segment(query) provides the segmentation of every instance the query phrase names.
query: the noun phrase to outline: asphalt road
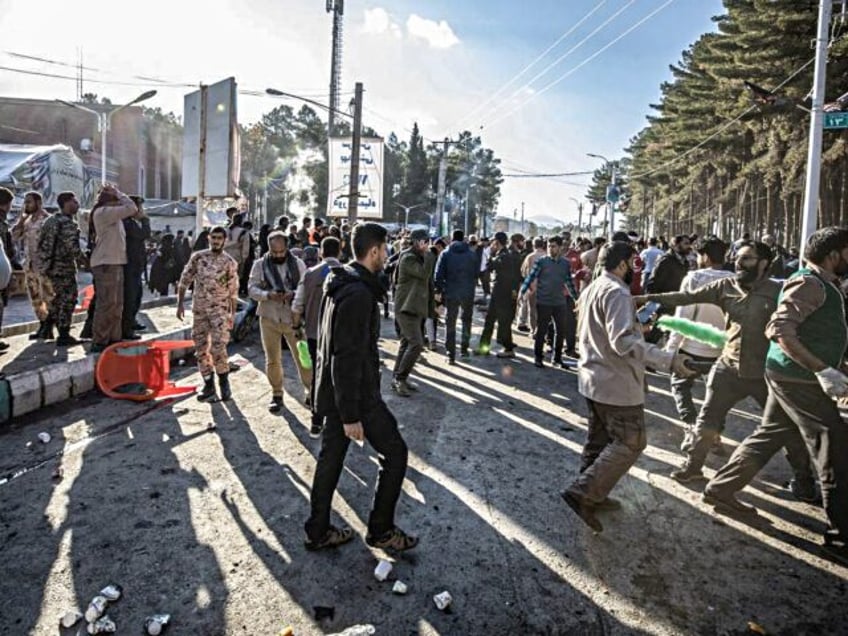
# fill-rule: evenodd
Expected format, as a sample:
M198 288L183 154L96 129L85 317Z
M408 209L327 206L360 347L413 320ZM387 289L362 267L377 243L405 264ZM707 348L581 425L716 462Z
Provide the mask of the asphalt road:
M613 494L624 501L623 510L603 515L604 533L595 535L561 504L558 493L575 475L585 431L585 409L572 371L534 368L528 339L519 337L521 355L515 362L476 357L447 368L442 354L427 352L415 375L422 392L406 400L390 393L388 371L382 380L387 402L398 417L410 449L410 465L398 509L397 524L422 537L418 549L396 560L388 582L376 581L372 571L383 554L364 545L364 530L377 468L373 450L352 445L334 504L336 522L352 525L359 537L339 550L313 554L304 550L302 529L319 441L308 437L308 416L291 360L286 358L286 412L276 417L265 410L269 395L258 337L230 351L243 356L244 367L232 374L233 402L202 405L193 398L156 404L111 401L93 394L26 419L0 435L0 537L0 634L58 634L58 617L68 609L81 608L109 582L123 585L125 596L108 610L122 634L141 634L145 615L170 612L174 635L274 635L290 624L296 634L334 633L356 624L373 624L377 634L749 634L848 634L847 569L824 560L818 546L825 519L819 508L795 502L781 486L790 477L785 459L776 457L741 498L760 507L760 518L749 524L717 516L699 500L699 493L665 477L678 462L682 431L674 415L666 377L652 375L648 400L649 448ZM747 402L729 420L725 440L728 452L756 424L758 410ZM447 589L454 599L448 613L437 609L431 597ZM199 382L192 366L174 369L181 382ZM391 366L397 343L384 340L385 361ZM396 578L410 586L406 596L391 594ZM316 607L332 608L333 619L316 620ZM40 431L53 435L46 445L36 438ZM722 458L710 457L709 467L718 468Z

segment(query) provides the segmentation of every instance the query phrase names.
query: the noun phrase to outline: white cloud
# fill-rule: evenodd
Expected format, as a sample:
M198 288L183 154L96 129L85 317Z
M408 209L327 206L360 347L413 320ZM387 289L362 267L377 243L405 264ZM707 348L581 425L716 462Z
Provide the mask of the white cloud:
M406 25L407 31L410 37L422 39L426 41L431 47L436 48L446 49L460 43L460 41L447 22L443 20L438 22L421 17L415 14L411 14L408 19Z
M402 32L400 26L392 20L386 9L379 7L364 10L364 21L362 29L363 33L376 35L389 33L397 38L402 38Z

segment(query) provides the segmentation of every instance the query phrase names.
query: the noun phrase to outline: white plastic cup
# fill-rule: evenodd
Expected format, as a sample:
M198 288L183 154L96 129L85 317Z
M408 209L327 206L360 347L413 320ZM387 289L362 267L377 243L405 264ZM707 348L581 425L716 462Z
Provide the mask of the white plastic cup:
M406 594L408 590L408 586L404 582L397 580L394 584L392 590L394 594L402 595Z
M45 432L41 432L38 434L38 438L42 443L46 444L50 442L51 441L51 437L49 433Z
M434 602L437 608L442 611L446 610L451 604L452 600L452 597L448 591L443 591L442 593L438 594L433 597Z
M391 572L393 567L391 562L384 560L380 560L374 571L374 575L377 580L381 581L385 581L388 576Z

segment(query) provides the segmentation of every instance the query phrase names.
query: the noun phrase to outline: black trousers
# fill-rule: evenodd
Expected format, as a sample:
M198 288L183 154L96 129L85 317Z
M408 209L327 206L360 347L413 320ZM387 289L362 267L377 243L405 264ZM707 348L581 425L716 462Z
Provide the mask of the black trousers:
M312 368L315 368L317 357L317 339L311 338L307 338L307 344L312 364ZM311 422L312 426L320 426L322 423L324 418L313 411L311 417ZM313 372L313 385L309 387L313 406L315 403L315 397L313 389L316 381Z
M454 358L456 353L456 333L457 319L461 312L461 350L466 352L469 348L471 335L473 312L473 297L465 299L445 299L446 311L446 350L449 357Z
M545 339L552 321L554 329L554 340L553 353L554 362L562 359L563 346L566 345L566 350L571 351L575 350L576 325L573 300L569 297L565 305L549 305L537 304L537 324L534 336L534 355L537 360L541 360L543 356Z
M122 326L122 335L127 336L134 334L133 326L136 322L136 315L140 308L143 292L143 271L139 268L128 266L124 266L124 278Z
M496 322L497 324L497 340L507 351L515 348L512 336L512 324L515 314L515 301L510 297L502 297L493 295L490 300L480 340L480 348L489 349Z
M372 508L368 521L368 533L372 536L380 536L394 527L395 510L406 471L408 455L407 447L398 429L397 421L382 400L375 408L361 416L366 440L377 451L380 465ZM311 514L305 525L306 534L312 542L320 540L329 529L333 495L337 486L350 440L345 436L343 426L338 414L334 412L326 416L325 424L310 497Z

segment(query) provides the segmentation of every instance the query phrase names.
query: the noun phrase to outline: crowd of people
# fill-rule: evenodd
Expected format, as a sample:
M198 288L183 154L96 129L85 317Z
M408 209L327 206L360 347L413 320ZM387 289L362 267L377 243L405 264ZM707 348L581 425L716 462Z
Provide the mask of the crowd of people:
M843 562L848 558L848 432L836 401L848 397L846 298L842 282L848 274L848 228L821 228L808 239L801 259L797 250L783 250L769 234L756 241L746 234L730 244L715 236L640 239L635 233L620 232L590 240L564 232L542 238L496 232L490 237L467 236L460 230L434 240L425 229L391 234L378 223L345 224L304 217L299 227L283 216L257 233L237 208L227 210L228 224L203 230L192 247L190 234L160 240L148 275L150 228L140 197L130 197L107 184L90 215L89 251L82 250L75 216L80 205L72 192L59 194L56 214L44 212L38 193L27 193L19 220L10 228L6 222L12 192L0 189L0 233L8 260L17 263L16 245L24 245L26 287L40 326L32 338L51 339L58 328L57 347L81 343L68 332L77 294L76 267L90 267L96 292L91 313L92 352L135 335L142 282L177 286L177 316L182 320L188 291L192 299L192 335L203 385L198 400L231 400L227 346L240 295L256 301L272 414L284 410L283 356L290 351L311 415L310 435L323 437L311 493L311 513L305 527L308 550L338 546L352 539L352 529L331 525L331 503L350 441L368 441L379 454L380 468L366 540L369 545L394 550L413 549L419 540L395 525L395 508L406 469L407 449L397 422L381 396L379 339L383 320L392 318L398 342L390 389L408 400L420 389L412 379L422 351L443 349L447 366L467 357L490 355L494 337L501 360L516 358L515 332L532 334L535 367L557 366L577 369L578 389L588 406L588 431L577 478L560 493L566 505L593 530L602 532L602 512L622 507L610 494L647 445L644 406L648 371L669 373L670 388L684 431L681 465L668 476L682 483L704 482L703 500L724 515L756 515L756 510L735 497L779 449L784 449L793 477L787 486L798 500L822 505L829 523L822 543ZM725 456L721 435L729 410L749 396L763 408L761 422L709 481L702 470L709 453ZM681 331L667 332L657 326L657 316L673 313L678 321L723 332L721 343ZM702 405L696 405L691 391L700 377L707 387ZM474 310L485 314L481 331L474 339Z

